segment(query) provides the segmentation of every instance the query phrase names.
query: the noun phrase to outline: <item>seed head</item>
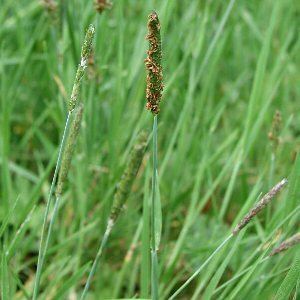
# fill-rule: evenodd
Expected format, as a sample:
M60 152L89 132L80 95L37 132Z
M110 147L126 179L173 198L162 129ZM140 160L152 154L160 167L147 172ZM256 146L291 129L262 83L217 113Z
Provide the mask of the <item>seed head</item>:
M80 64L78 66L74 83L71 96L69 103L69 111L73 111L76 106L78 99L82 78L85 72L85 70L88 64L88 59L90 55L92 48L92 44L95 31L94 25L90 25L86 33L84 42L82 47Z
M287 179L283 179L272 188L268 193L264 195L260 201L252 208L238 224L233 231L234 236L236 234L248 224L261 210L263 210L266 205L278 194L287 183Z
M83 61L87 61L91 52L92 48L92 44L95 31L94 25L90 24L86 33L84 42L82 47L81 56L81 60Z
M112 7L112 3L110 1L106 0L94 0L94 5L97 12L101 14L105 9L108 9Z
M288 239L284 241L269 254L269 256L273 256L287 250L292 247L300 243L300 232L297 233Z
M42 4L49 13L52 13L57 11L58 5L56 1L54 0L42 0L41 2Z
M76 111L76 113L70 129L70 133L67 139L65 149L63 153L62 161L58 179L56 191L56 195L57 197L61 195L63 190L63 187L67 178L67 177L70 167L73 154L76 143L80 128L82 118L83 110L83 105L81 104Z
M280 137L279 139L281 129L282 121L282 119L280 111L276 110L276 111L273 118L272 125L271 129L268 134L268 137L272 144L274 151L276 150L280 142Z
M149 42L149 48L147 52L147 58L145 59L145 63L147 71L147 80L146 95L147 103L146 108L151 111L155 115L159 113L159 105L161 100L163 88L163 84L162 63L161 64L162 56L161 42L160 29L160 23L156 12L152 12L148 18L148 33L146 38Z
M135 145L132 150L124 172L118 185L114 197L110 216L109 220L110 219L114 224L120 214L127 199L130 193L134 180L141 165L147 144L147 135L145 132L141 132Z

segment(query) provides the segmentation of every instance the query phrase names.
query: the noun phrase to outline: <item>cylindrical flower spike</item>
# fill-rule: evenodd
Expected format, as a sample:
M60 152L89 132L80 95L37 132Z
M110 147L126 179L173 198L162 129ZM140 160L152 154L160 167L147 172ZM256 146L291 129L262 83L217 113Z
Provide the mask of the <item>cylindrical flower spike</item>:
M94 25L90 25L86 33L84 42L82 47L80 64L78 66L72 92L69 103L69 111L73 111L75 108L78 100L78 96L80 91L81 81L88 63L88 59L90 55L92 48L92 44L95 31Z
M147 134L143 131L139 136L135 145L132 150L124 172L118 185L114 196L113 203L109 220L109 224L110 223L114 224L121 212L128 197L132 187L133 182L139 169L143 159L144 154L147 144Z
M235 235L249 223L266 205L278 194L287 183L287 179L283 179L278 183L266 194L263 197L250 211L248 214L246 214L244 218L239 222L235 228L232 233Z
M83 110L83 105L81 104L76 111L76 113L72 124L70 129L70 133L67 140L66 147L63 154L61 168L59 174L57 185L56 192L55 191L57 197L61 195L62 193L64 184L67 178L75 146L79 132L82 118Z
M112 5L111 1L107 0L94 0L94 5L97 12L101 14L105 9L108 9L112 7Z
M277 247L273 250L271 252L269 255L269 256L273 256L289 249L297 244L299 244L300 242L300 232L298 232L298 233L294 235L288 239L284 241Z
M42 3L42 4L49 13L53 13L56 12L58 5L56 1L54 0L44 0L40 2Z
M147 103L146 108L151 111L155 115L159 113L159 105L161 100L163 88L162 60L161 38L160 33L160 23L156 12L152 12L149 16L148 21L148 34L146 38L149 42L149 48L147 52L147 57L145 60L145 64L148 72L147 76L147 80L146 95Z
M277 149L280 142L280 133L282 125L282 117L280 111L277 110L274 115L271 129L269 133L268 132L268 137L272 144L273 149L274 151Z
M134 180L136 176L142 162L147 143L147 136L145 132L142 132L139 136L137 142L133 148L128 161L124 172L116 191L114 196L113 203L110 215L104 235L102 241L101 241L94 261L87 280L82 294L79 300L84 300L86 296L96 269L104 248L110 235L112 229L116 221L119 216L128 197Z

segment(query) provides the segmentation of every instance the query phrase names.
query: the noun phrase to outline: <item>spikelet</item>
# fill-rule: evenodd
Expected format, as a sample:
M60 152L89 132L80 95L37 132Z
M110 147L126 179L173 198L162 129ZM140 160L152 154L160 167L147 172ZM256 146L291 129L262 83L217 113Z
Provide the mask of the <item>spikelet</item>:
M280 142L280 138L279 137L281 129L282 121L282 119L280 111L276 110L276 111L273 118L272 125L271 129L268 134L268 137L272 144L272 145L274 152L277 148Z
M147 71L147 80L146 95L147 103L146 108L156 115L159 113L159 105L161 100L163 88L163 84L162 63L161 64L162 56L161 42L160 29L160 23L156 12L152 12L148 18L148 34L146 38L149 42L149 48L147 52L147 58L145 59L145 63Z
M297 244L299 244L300 242L300 232L297 233L288 239L284 241L269 254L269 256L273 256L289 249Z
M56 1L54 0L42 0L41 2L44 7L48 12L49 13L53 13L57 11L58 5Z
M94 0L94 6L97 12L101 14L104 10L109 9L112 7L112 3L110 1L106 0Z
M63 153L62 162L59 174L56 191L56 197L59 197L62 193L64 184L65 184L71 163L72 158L77 139L79 132L82 118L83 110L83 105L81 104L76 111L74 119L70 129L70 133L67 139L66 145L65 149Z
M287 183L287 179L283 179L272 188L268 193L264 195L260 201L251 209L249 213L245 215L245 216L237 225L233 231L233 235L237 234L237 233L247 225L261 210L263 210L266 205L278 194Z
M114 224L121 212L128 197L132 187L134 180L142 162L144 154L147 144L147 135L145 132L141 132L137 140L137 141L132 150L124 172L118 185L114 196L113 203L110 215L109 222L110 224Z
M79 95L82 78L85 72L85 70L88 64L88 59L90 55L92 48L92 44L95 31L94 25L90 25L86 33L84 42L82 47L80 64L78 66L74 83L71 96L69 103L69 111L72 112L76 106L78 99L78 95Z

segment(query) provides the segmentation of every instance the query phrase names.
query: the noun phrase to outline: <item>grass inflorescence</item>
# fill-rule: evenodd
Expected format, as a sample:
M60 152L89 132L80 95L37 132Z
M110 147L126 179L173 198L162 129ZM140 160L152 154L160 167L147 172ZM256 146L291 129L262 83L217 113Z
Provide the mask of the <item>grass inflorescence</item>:
M254 1L115 1L97 0L85 1L16 1L2 0L0 17L0 240L0 299L118 299L250 299L297 299L299 295L299 253L300 175L298 99L300 95L297 85L300 47L297 22L298 11L292 0ZM274 185L284 173L289 178ZM148 128L149 134L138 135L144 128ZM151 142L145 155L146 140Z
M285 251L300 243L300 233L296 233L296 234L292 236L284 241L274 249L273 249L269 255L269 256L273 256L280 253Z
M107 222L107 226L101 241L95 258L87 279L85 285L81 298L82 300L85 299L98 264L104 248L106 245L107 241L112 229L120 215L121 211L122 211L131 191L133 183L135 179L139 169L142 163L147 144L147 136L146 132L141 132L138 137L136 143L133 148L130 155L128 160L124 171L119 183L118 184L114 196L111 211Z
M162 60L162 50L160 30L160 22L158 16L156 12L152 12L148 18L148 33L146 37L149 42L149 48L147 52L147 57L145 60L145 64L148 72L147 77L147 84L146 95L147 103L146 108L154 114L158 114L160 109L159 108L160 102L162 97L163 85Z
M149 48L147 52L147 58L145 59L145 63L148 74L146 80L147 87L146 88L146 97L147 101L146 108L152 112L154 116L153 121L153 162L152 189L151 218L151 287L152 299L156 300L159 299L158 268L158 262L157 253L159 246L161 230L161 218L160 205L158 195L159 191L158 180L158 159L157 155L158 149L157 141L158 129L158 114L160 110L160 103L162 96L163 86L162 63L162 56L161 35L160 33L161 25L157 14L154 10L148 17L148 33L146 37L149 43Z
M87 31L83 44L81 54L81 60L78 66L69 103L69 109L61 142L55 169L50 188L44 217L41 237L40 242L38 260L33 292L33 299L37 299L39 291L42 270L46 254L52 231L53 224L55 220L59 204L59 198L61 194L64 182L65 182L69 169L74 148L82 116L82 107L80 107L74 119L72 129L69 136L70 120L77 103L82 79L87 65L87 59L91 52L93 38L95 30L92 24L90 25ZM48 231L47 230L47 221L53 192L55 188L56 179L59 171L59 179L56 191L56 199L52 215L50 221ZM60 168L63 162L63 167L60 171ZM65 144L67 145L65 149Z

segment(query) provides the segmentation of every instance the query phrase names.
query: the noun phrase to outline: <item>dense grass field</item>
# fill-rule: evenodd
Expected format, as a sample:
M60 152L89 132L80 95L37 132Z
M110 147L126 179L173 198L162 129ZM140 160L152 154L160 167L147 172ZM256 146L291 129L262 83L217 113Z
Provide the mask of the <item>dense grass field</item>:
M0 210L0 281L1 299L32 299L44 213L68 110L68 104L86 30L91 23L96 27L93 47L78 100L84 104L82 125L50 240L42 271L38 299L79 299L106 227L114 195L139 132L145 129L149 138L147 149L123 211L111 232L87 294L87 299L151 299L151 270L150 241L152 157L152 114L145 109L146 72L144 62L148 45L146 40L148 15L154 8L160 17L163 55L164 90L158 120L158 180L162 217L162 227L158 258L158 283L159 299L168 299L207 259L260 197L284 177L288 179L288 185L248 226L225 245L175 299L300 299L300 247L296 246L275 256L265 259L276 246L299 231L300 185L300 113L299 107L300 79L299 2L292 0L160 1L114 0L112 6L99 14L95 9L93 0L52 1L22 0L18 1L0 0L0 7ZM52 199L47 226L54 211Z

